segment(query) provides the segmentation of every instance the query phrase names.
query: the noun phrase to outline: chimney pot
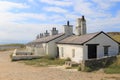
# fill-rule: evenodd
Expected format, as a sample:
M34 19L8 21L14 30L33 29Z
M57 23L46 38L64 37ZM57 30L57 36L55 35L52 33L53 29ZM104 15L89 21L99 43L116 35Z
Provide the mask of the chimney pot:
M69 26L69 21L67 21L67 26Z

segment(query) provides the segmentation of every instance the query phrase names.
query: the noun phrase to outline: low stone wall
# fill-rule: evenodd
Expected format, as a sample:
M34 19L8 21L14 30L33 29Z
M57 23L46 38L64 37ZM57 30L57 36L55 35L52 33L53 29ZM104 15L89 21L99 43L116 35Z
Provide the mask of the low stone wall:
M110 57L106 57L98 59L96 59L86 60L81 63L81 69L84 70L85 70L86 67L89 67L90 69L97 70L97 69L106 67L113 63L117 58L116 56L112 56Z
M15 55L11 57L13 58L12 59L13 61L18 60L27 60L40 58L40 56L32 55Z
M15 51L16 55L32 55L32 52L31 52L24 50L20 51L22 50L15 49L16 53Z
M12 60L26 60L39 58L41 57L37 55L32 55L31 52L24 51L26 52L22 51L18 51L17 49L15 49L12 55Z

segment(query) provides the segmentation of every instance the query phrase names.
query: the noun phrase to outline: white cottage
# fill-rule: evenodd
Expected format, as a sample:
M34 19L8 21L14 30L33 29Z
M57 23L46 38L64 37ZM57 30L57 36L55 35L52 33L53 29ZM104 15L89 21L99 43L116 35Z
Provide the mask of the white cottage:
M59 52L59 57L62 59L68 58L68 57L73 61L80 63L81 61L95 58L101 58L105 56L114 56L118 54L118 43L115 41L105 33L103 32L99 32L97 33L93 33L79 36L73 35L62 40L58 42Z
M59 52L57 51L59 51L56 43L61 40L69 36L73 35L73 26L69 24L69 22L68 20L67 25L64 25L64 33L58 33L58 29L57 31L56 28L52 28L50 35L49 34L46 30L46 33L42 34L41 32L40 35L37 35L36 40L33 41L28 43L27 46L27 50L32 52L36 54L36 55L43 56L48 55L52 57L58 57L59 53L58 55Z
M51 34L49 34L46 30L46 33L38 35L36 40L33 41L27 44L27 48L30 52L31 51L37 55L43 56L48 55L52 57L58 57L62 59L69 58L73 61L80 63L82 61L95 58L101 58L105 56L113 56L118 54L119 49L118 47L119 43L114 40L109 36L105 33L101 31L101 32L87 34L86 31L86 21L83 15L82 18L79 18L77 19L76 32L77 33L73 34L73 26L69 24L69 20L67 23L67 25L64 25L64 33L58 33L58 29L57 31L56 28L54 28L51 30Z

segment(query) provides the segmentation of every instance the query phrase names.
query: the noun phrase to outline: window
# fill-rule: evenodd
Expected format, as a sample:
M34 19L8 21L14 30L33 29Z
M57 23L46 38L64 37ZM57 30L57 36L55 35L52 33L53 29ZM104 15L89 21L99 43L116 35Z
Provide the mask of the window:
M118 50L120 53L120 44L119 46L119 50Z
M74 59L75 55L75 49L72 49L72 56Z
M111 46L104 46L104 56L108 56L109 47Z
M61 49L61 56L64 57L64 50L62 46Z

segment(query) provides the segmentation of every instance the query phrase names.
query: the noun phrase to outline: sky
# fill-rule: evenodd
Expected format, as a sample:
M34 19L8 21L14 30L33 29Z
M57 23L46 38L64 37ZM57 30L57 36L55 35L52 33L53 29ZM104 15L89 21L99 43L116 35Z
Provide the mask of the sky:
M35 39L37 34L42 33L44 33L47 29L50 33L50 29L51 31L52 27L56 27L59 31L60 33L63 32L63 24L64 26L69 19L70 23L70 24L74 26L74 33L75 31L75 27L77 18L79 18L83 15L84 15L86 20L87 26L87 32L90 33L102 31L107 32L120 32L120 0L0 0L0 43L26 43Z

